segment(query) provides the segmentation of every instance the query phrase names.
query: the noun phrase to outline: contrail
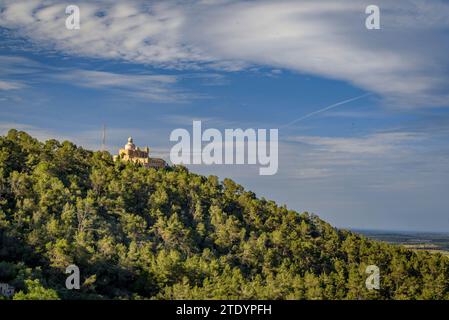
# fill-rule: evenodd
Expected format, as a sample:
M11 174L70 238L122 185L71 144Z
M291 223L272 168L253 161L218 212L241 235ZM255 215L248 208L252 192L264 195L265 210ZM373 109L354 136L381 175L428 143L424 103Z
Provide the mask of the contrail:
M290 122L285 125L284 125L279 128L284 128L301 121L306 119L312 116L320 113L348 103L361 99L368 96L372 95L372 93L368 93L366 94L339 102L328 106L318 110L305 115Z

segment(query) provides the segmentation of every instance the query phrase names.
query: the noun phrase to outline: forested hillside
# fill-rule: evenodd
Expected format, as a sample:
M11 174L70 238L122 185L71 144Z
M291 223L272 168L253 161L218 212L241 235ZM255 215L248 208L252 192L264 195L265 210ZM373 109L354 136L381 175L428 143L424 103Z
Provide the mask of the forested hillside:
M256 198L255 194L228 179L221 182L214 176L205 177L191 173L181 166L158 171L129 163L113 162L110 153L87 151L71 143L52 140L42 143L23 132L12 130L0 140L0 283L9 283L17 289L13 299L47 298L76 299L130 298L135 299L390 299L449 299L449 259L437 254L417 253L398 247L374 241L353 233L336 229L316 216L292 211L271 201ZM381 289L368 291L365 287L366 266L376 264L381 270ZM74 263L81 269L81 290L67 290L65 268Z

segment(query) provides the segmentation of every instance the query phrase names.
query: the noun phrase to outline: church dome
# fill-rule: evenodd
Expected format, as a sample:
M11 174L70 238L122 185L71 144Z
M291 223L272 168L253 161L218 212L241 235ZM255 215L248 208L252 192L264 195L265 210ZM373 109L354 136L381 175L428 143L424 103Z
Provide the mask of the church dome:
M125 150L135 150L135 145L134 145L132 137L130 137L128 138L128 142L125 146Z

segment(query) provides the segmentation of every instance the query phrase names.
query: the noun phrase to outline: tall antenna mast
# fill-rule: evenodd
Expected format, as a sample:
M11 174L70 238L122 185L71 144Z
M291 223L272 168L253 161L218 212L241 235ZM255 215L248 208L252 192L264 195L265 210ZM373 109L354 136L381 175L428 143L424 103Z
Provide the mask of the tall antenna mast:
M102 138L102 142L101 151L105 151L106 141L106 127L107 126L103 125Z

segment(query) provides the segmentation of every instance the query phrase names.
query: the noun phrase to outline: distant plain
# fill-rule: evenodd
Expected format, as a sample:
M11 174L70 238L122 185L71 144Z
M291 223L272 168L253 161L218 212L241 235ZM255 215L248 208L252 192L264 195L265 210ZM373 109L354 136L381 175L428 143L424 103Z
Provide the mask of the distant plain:
M419 251L427 251L433 253L440 253L449 257L449 233L416 232L412 231L393 231L371 230L367 230L353 229L352 231L362 234L369 238L389 243L403 246L406 248Z

